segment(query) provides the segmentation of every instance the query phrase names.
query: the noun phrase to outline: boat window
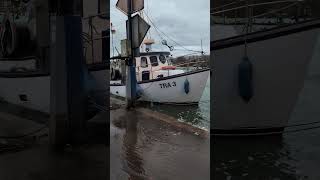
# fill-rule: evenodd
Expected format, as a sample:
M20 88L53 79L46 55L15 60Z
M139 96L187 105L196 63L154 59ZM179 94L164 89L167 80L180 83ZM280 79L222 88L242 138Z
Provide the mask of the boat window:
M141 57L141 61L140 61L141 63L141 67L144 68L148 67L148 65L147 58L145 57Z
M150 61L152 66L158 66L158 63L157 56L150 56Z
M163 64L167 63L166 62L166 59L164 55L160 55L159 58L160 62Z

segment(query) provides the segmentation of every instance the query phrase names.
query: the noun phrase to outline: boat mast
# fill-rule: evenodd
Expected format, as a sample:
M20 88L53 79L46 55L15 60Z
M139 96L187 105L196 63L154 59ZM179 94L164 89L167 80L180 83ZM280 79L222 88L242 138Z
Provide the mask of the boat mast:
M144 40L142 45L141 46L141 50L147 52L152 51L152 44L156 43L155 42L153 38L152 40L151 33L150 31L149 31L146 36ZM145 20L146 20L146 23L147 21L149 25L151 23L149 22L148 21L145 17L144 19L144 16L143 11L142 11L138 13L140 14L139 15ZM145 48L145 49L142 48L146 47Z

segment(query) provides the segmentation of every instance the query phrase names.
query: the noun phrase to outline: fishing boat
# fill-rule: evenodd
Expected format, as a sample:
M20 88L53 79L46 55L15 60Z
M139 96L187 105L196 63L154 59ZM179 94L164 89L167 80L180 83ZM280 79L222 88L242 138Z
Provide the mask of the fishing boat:
M32 1L20 2L19 6L16 4L11 4L11 1L5 1L0 3L0 10L5 10L0 13L0 31L1 37L0 42L1 46L0 65L0 83L2 87L0 90L0 100L12 104L28 109L48 113L50 112L50 101L51 81L49 64L52 59L49 55L49 34L54 35L55 23L49 20L48 11L44 10L48 8L47 0L37 4L37 9ZM91 6L85 6L84 15L90 14L90 17L84 17L82 22L83 24L83 36L84 55L87 65L87 71L84 75L84 80L86 85L87 95L99 93L105 98L108 90L108 76L109 72L107 59L103 59L101 49L101 40L108 44L110 43L107 37L101 37L104 32L109 32L108 26L106 26L105 19L100 18L101 14L92 17L92 13L98 10L92 4L98 5L90 0ZM92 25L87 22L93 23L97 22L105 25L94 27L100 32L90 34L85 31L92 29ZM19 16L14 16L15 12L21 9L26 10L21 12ZM35 15L29 13L30 10L34 10ZM101 52L95 52L91 49L99 50Z
M142 53L136 59L136 69L137 89L138 101L146 101L159 103L178 104L197 104L200 100L208 78L210 70L207 68L195 69L191 71L187 71L183 69L180 69L170 63L170 52L148 52ZM111 94L122 97L126 97L126 87L121 81L121 74L119 66L111 64L111 74L110 89Z
M213 81L211 91L214 105L211 109L212 116L211 127L211 133L218 136L237 136L282 134L287 125L303 86L308 66L314 52L315 45L320 31L320 19L314 19L306 21L288 25L271 28L267 30L263 30L211 41L211 53Z
M150 33L144 39L139 51L140 51L139 56L134 58L134 63L137 83L136 84L136 96L138 101L142 101L166 104L198 104L201 98L209 76L210 70L208 67L200 67L203 62L202 58L185 60L182 64L172 64L172 56L170 52L164 51L152 51L152 46L155 42L151 37ZM111 57L110 70L111 68L110 93L116 96L126 98L126 66L122 58L123 54L121 54L117 57ZM162 45L168 47L170 51L174 51L174 47L169 45L167 41L162 36ZM200 54L198 57L203 57L204 53L203 51L197 51L191 50L193 55L196 52ZM156 26L154 22L152 22L150 17L146 15L148 21L154 26ZM144 14L140 10L139 15L143 20ZM123 50L120 52L125 52L128 50ZM115 30L111 32L114 34ZM187 48L183 47L183 48L188 50Z

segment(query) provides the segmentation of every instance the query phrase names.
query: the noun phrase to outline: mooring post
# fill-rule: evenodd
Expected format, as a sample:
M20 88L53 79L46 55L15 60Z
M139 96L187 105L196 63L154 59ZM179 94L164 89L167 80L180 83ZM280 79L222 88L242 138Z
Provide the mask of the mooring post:
M85 74L85 61L83 55L83 49L81 36L82 30L82 18L81 16L82 0L58 0L56 6L55 12L57 16L51 16L51 65L50 69L51 83L51 100L50 137L51 144L55 146L63 146L66 144L78 144L84 142L85 130L86 97L84 80Z
M127 108L135 107L134 106L136 98L136 83L135 58L135 50L133 47L133 43L132 38L133 34L132 27L132 0L127 0L128 8L128 30L127 35L128 43L130 43L130 52L131 52L128 60L127 69L127 73L126 90L127 104Z

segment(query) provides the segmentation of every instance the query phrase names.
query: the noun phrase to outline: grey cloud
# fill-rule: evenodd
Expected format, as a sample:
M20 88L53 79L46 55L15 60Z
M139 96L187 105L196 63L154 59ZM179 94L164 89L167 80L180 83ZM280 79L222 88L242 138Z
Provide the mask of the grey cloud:
M203 42L203 49L209 54L210 34L210 18L209 14L210 6L210 1L208 0L145 0L145 11L159 29L179 43L186 47L191 48L195 50L201 50L201 39ZM120 39L125 39L125 23L126 17L119 10L115 8L116 0L111 0L111 20L117 29L118 33L115 35L114 40L115 44L119 44ZM161 45L161 40L152 26L151 28L151 36L155 39L157 44L154 45L154 50L168 50ZM169 44L175 44L164 36L163 37L167 40ZM183 52L174 52L173 52L174 55L176 53L182 56ZM180 47L176 47L177 49L181 49ZM184 52L186 54L191 52Z

